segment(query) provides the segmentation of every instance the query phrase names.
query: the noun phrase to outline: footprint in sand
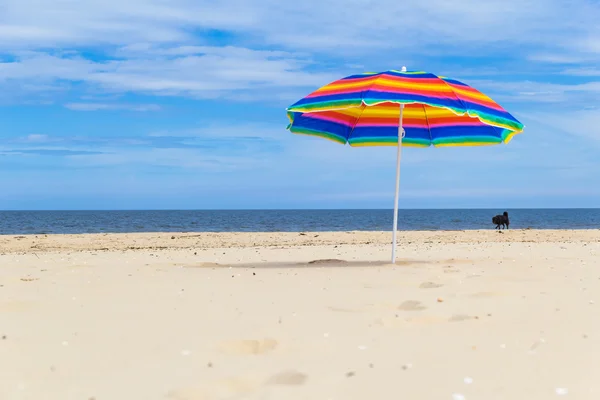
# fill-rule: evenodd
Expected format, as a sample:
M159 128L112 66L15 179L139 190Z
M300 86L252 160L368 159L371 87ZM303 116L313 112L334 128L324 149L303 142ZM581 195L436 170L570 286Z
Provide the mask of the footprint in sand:
M408 311L416 311L425 310L427 307L422 304L421 302L413 300L409 300L404 302L398 307L399 310Z
M502 293L494 292L476 292L478 293L471 294L470 297L477 298L490 298L504 295Z
M212 400L213 397L204 391L200 389L190 388L182 389L172 390L167 393L165 397L169 400Z
M445 266L443 272L446 273L458 273L462 271L460 270L455 268L454 266L448 265L449 266Z
M475 317L470 316L462 314L456 314L449 318L450 323L451 322L458 322L475 319Z
M275 375L268 379L267 384L272 385L278 385L299 386L304 384L307 380L308 376L302 373L296 371L290 370L292 371L285 371Z
M183 265L183 268L214 268L225 267L221 264L210 262L201 262L203 263L199 263ZM176 266L179 264L174 264L172 265Z
M433 282L424 282L418 287L422 289L427 289L438 288L443 286L442 284L438 284Z
M263 339L261 340L241 340L225 342L219 346L220 350L226 353L238 355L255 355L264 354L274 350L278 346L278 342L273 339Z
M257 391L260 387L260 382L256 379L252 379L241 377L235 377L216 381L209 385L183 388L172 390L166 394L166 398L170 400L209 400L226 398L243 397L251 394Z
M345 313L351 313L358 312L361 310L347 308L330 306L328 307L331 311Z
M310 265L339 265L348 263L344 260L338 259L321 259L319 260L314 260L307 263Z

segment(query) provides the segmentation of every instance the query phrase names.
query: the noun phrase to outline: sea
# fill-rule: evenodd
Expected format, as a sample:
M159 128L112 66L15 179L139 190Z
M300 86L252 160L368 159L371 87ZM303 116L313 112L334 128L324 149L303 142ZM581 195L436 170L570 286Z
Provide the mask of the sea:
M156 232L291 232L314 231L388 231L392 229L393 211L380 209L372 210L355 210L150 210L128 211L0 211L0 234L7 235ZM509 213L511 229L600 229L600 209L422 209L399 210L398 230L410 231L463 230L494 229L492 217L505 211Z

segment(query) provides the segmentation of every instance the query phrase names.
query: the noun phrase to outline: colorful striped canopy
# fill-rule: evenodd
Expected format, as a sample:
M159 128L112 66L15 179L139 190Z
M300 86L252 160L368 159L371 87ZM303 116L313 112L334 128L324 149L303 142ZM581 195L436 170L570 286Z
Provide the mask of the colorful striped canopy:
M461 82L421 71L406 72L391 70L380 73L365 73L340 79L317 90L288 108L289 130L294 133L312 135L327 138L343 144L348 143L352 146L397 146L400 104L405 104L402 127L406 130L402 146L425 147L490 145L509 142L514 135L522 132L523 125L489 97Z

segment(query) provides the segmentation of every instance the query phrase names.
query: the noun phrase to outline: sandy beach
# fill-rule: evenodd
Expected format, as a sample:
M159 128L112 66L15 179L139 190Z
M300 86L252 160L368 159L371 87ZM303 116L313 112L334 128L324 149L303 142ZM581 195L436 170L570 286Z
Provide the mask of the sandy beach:
M389 264L391 232L205 233L173 233L11 236L0 236L0 400L140 400L295 399L299 400L400 399L600 399L600 231L489 230L445 232L399 232L399 262L394 266Z

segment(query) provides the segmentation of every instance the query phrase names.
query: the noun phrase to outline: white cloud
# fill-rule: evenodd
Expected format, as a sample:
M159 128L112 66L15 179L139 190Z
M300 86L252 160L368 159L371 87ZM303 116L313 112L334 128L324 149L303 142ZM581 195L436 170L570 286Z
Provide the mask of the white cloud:
M349 51L375 51L380 47L424 49L428 45L441 43L458 49L465 44L503 44L509 46L532 43L559 48L573 47L573 38L580 39L581 47L594 49L598 32L595 27L600 14L599 5L587 0L577 0L566 3L559 0L501 0L448 2L444 0L418 1L393 1L355 0L284 2L277 0L259 0L252 2L241 0L172 0L168 2L157 0L133 0L124 2L112 0L70 0L50 1L28 0L4 0L0 20L0 46L7 48L31 48L106 44L119 46L143 42L160 43L195 43L193 32L212 30L233 32L249 43L258 41L290 47L310 49L321 48L343 53ZM481 52L493 49L480 48Z
M528 114L528 118L543 126L546 126L552 129L557 130L575 137L585 140L587 144L591 144L600 145L600 110L592 109L582 109L584 110L572 111L567 113L537 112Z
M49 141L50 140L48 135L42 134L29 134L25 139L26 142L33 143L44 143Z
M587 0L575 0L568 5L558 0L487 1L471 0L449 3L445 0L386 2L367 0L282 2L278 0L224 0L217 2L210 0L134 0L125 2L112 0L4 0L0 10L0 50L15 57L0 62L0 83L4 88L28 85L34 88L54 88L58 82L66 83L83 82L94 90L210 98L225 97L231 100L244 101L267 98L278 103L288 103L307 93L293 88L320 86L348 73L356 72L368 57L372 66L373 55L381 63L432 55L475 54L479 56L503 54L519 58L519 52L539 48L528 59L548 63L570 63L580 60L596 61L600 32L595 26L600 17L600 6ZM564 97L551 91L522 90L520 96L523 100L560 101ZM326 54L345 61L348 66L332 62L335 73L324 72L324 63L314 68L313 59ZM72 50L81 48L103 49L100 58L91 58ZM227 37L234 37L238 47L213 45L211 37L222 36L219 43L228 43ZM486 67L470 74L493 73L494 68ZM257 50L269 45L279 50ZM2 90L5 97L14 90ZM65 49L48 53L47 49Z
M105 103L68 103L63 106L69 109L76 111L89 111L112 110L126 110L130 111L143 112L158 111L162 108L155 104L123 104L115 103L111 104Z
M565 103L572 107L581 104L586 104L595 103L600 97L600 81L592 81L572 84L547 82L525 81L477 80L465 80L466 83L485 93L497 101L516 101L532 103Z
M572 68L566 69L561 72L565 75L568 75L586 77L600 77L600 69L596 67L583 67L579 68Z
M0 83L21 82L44 84L57 81L84 82L91 86L105 91L122 92L137 92L164 95L184 95L209 98L235 92L282 87L297 87L323 85L339 77L332 74L307 72L303 69L310 61L298 57L295 53L263 51L258 51L235 47L215 47L205 46L195 48L195 54L172 57L149 53L150 58L114 59L102 62L85 59L78 55L53 55L37 52L20 53L13 61L0 63ZM249 98L261 98L269 93L262 93ZM177 52L178 47L164 49Z

